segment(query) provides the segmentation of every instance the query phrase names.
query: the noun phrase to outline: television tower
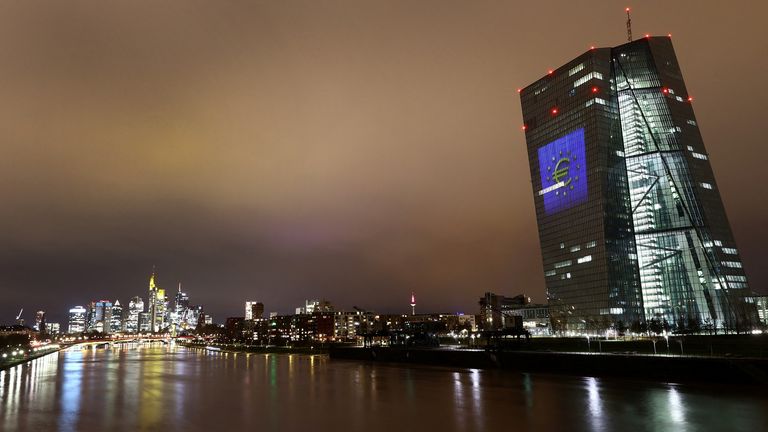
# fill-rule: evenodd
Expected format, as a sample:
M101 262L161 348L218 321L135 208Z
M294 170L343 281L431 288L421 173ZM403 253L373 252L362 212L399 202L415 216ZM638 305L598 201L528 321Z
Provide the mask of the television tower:
M415 299L415 294L412 292L411 298L410 305L412 309L412 315L415 315L415 308L416 304Z

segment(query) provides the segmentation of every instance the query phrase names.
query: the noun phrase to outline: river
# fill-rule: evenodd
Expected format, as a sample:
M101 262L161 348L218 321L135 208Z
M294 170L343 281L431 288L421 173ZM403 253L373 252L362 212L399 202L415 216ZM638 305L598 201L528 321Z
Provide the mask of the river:
M72 350L55 353L0 373L0 431L227 431L231 430L278 431L490 431L494 430L589 431L745 431L768 430L768 398L764 389L682 385L481 370L370 364L331 360L325 355L229 354L158 345L125 347L120 349Z

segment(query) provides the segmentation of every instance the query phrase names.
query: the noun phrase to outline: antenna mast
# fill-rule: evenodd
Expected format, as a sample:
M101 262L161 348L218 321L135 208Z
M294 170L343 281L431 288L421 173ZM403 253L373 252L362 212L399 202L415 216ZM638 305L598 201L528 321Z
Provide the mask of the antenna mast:
M627 38L628 42L632 42L631 20L630 13L630 8L628 7L624 10L626 11L627 19L626 23L627 31Z

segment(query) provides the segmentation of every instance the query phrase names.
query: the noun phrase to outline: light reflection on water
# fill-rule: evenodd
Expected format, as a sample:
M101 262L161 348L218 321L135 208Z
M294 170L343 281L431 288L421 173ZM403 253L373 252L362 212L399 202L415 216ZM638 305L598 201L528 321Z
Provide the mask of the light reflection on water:
M768 397L759 395L756 389L712 388L526 374L499 371L381 365L329 360L326 356L292 355L229 354L157 346L95 351L69 351L47 356L0 373L0 431L97 431L170 430L205 431L230 429L287 430L407 430L476 431L497 429L603 431L622 430L729 430L761 430L768 427Z

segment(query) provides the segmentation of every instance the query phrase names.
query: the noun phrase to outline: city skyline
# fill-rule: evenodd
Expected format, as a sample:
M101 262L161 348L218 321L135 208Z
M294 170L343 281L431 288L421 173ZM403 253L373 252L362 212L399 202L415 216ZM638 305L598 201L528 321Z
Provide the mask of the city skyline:
M357 305L387 312L407 312L410 292L417 291L420 311L476 311L475 298L488 291L512 295L526 293L543 302L544 283L517 90L590 46L614 46L625 40L622 3L546 7L521 5L465 6L431 4L353 7L307 5L302 12L281 5L196 7L167 3L142 25L147 9L122 4L112 11L90 3L88 15L63 5L6 5L3 19L7 104L0 121L5 131L1 221L4 247L0 255L1 321L10 322L20 308L45 311L62 324L66 310L87 300L145 295L147 269L156 264L167 289L179 281L217 318L237 314L244 299L258 299L270 310L288 311L306 298L326 297L345 309ZM747 8L689 3L645 2L634 9L635 35L671 33L752 290L764 294L768 272L761 264L768 204L757 198L765 150L759 127L767 90L757 82L766 66L764 43L752 33L763 5ZM239 17L268 17L269 25L256 25Z

